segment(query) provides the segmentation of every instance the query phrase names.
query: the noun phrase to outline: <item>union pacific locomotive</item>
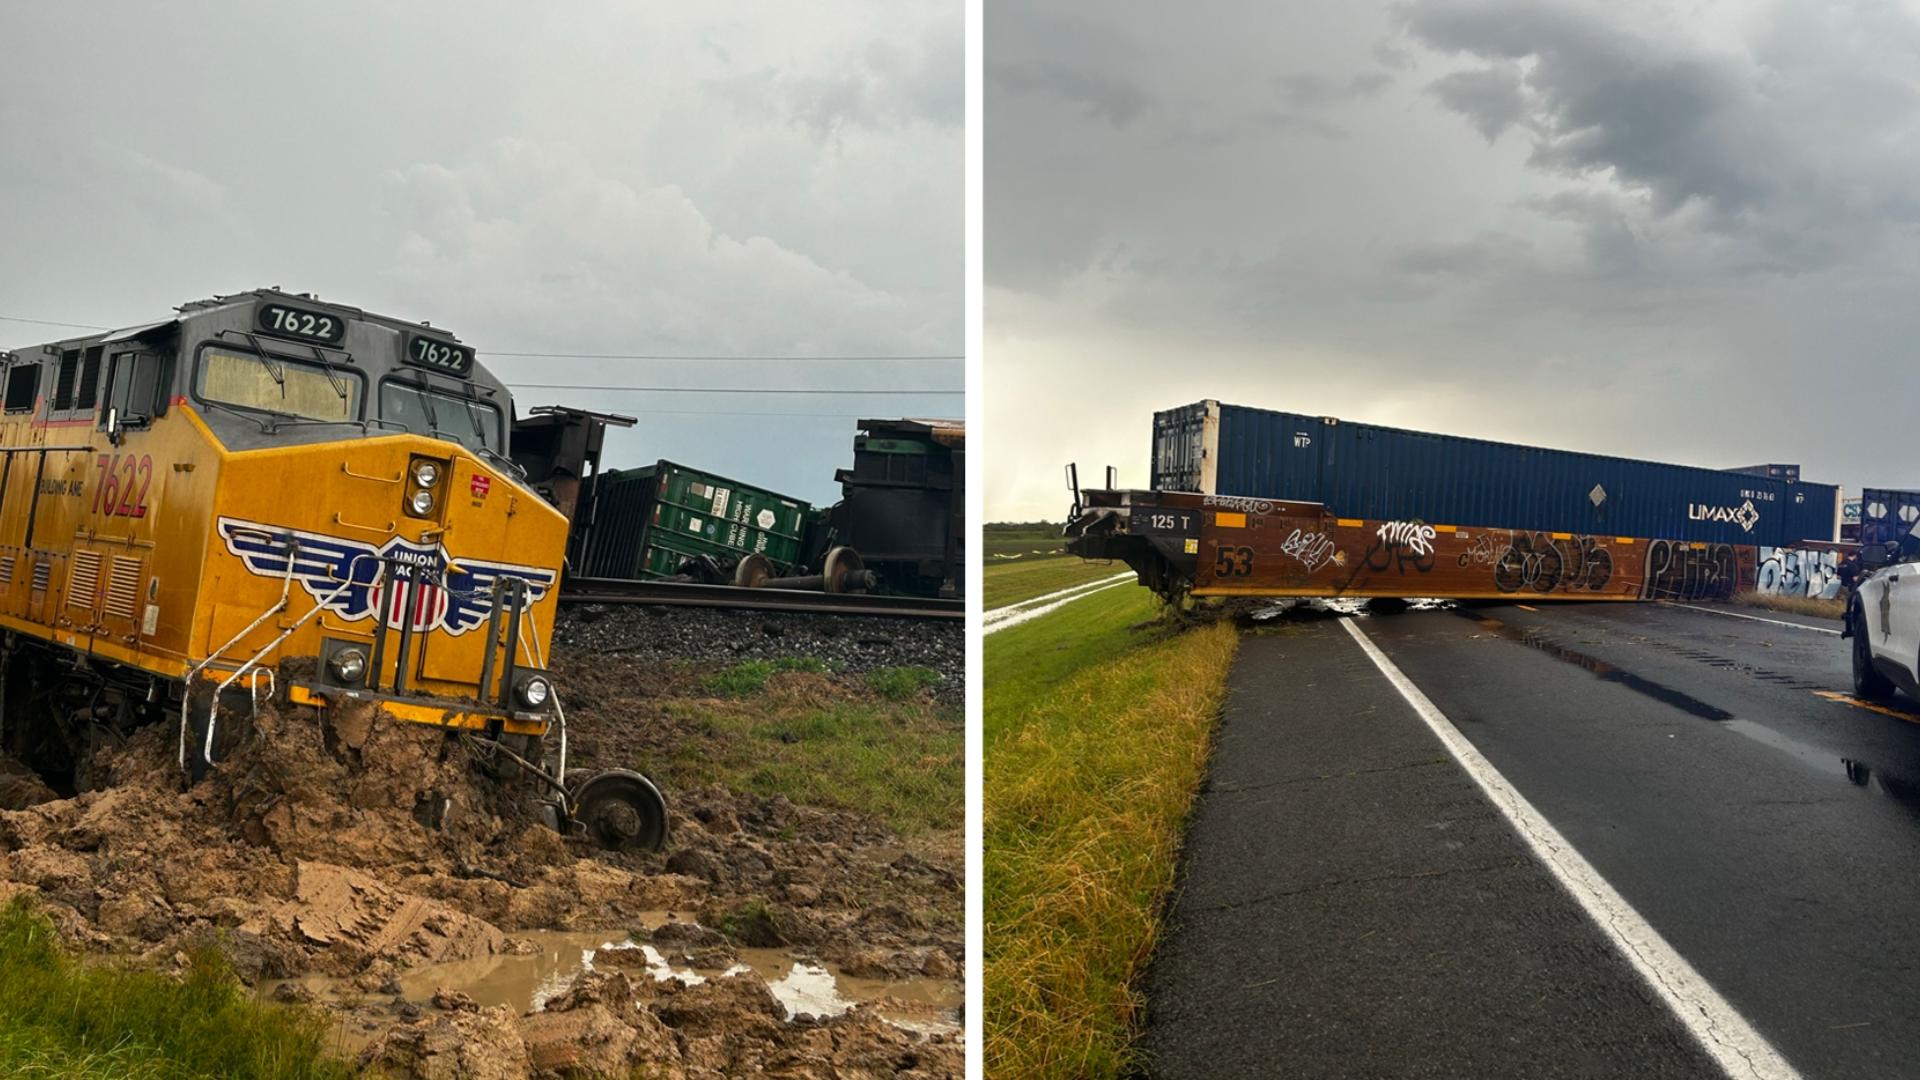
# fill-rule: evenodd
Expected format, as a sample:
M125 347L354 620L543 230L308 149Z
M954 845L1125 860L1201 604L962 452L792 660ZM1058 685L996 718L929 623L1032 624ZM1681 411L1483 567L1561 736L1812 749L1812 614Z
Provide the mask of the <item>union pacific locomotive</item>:
M98 734L162 721L178 724L180 767L194 780L219 764L226 746L220 714L267 698L308 710L371 704L399 719L454 731L539 779L562 827L583 829L608 846L657 847L666 839L665 803L645 776L619 769L567 784L564 714L546 667L569 524L509 460L512 396L459 339L445 330L269 288L185 304L172 319L0 354L0 748L73 785Z

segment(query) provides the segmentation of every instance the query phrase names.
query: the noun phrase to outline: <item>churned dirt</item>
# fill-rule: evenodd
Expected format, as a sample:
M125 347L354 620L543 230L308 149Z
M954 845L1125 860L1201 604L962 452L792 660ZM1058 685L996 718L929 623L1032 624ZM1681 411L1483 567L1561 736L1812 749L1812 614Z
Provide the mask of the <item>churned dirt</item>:
M622 937L648 914L671 910L686 927L655 946L686 956L738 947L780 947L865 979L958 979L963 955L961 856L957 834L904 841L866 816L734 793L720 787L668 792L674 832L665 852L611 854L543 827L529 782L495 777L458 738L369 711L268 709L229 720L236 744L212 777L188 789L179 780L176 728L154 727L97 754L90 774L107 782L71 798L58 798L28 770L0 759L0 900L27 891L74 945L162 966L182 965L196 948L218 948L244 982L261 987L308 975L343 980L363 993L351 1004L318 1000L361 1026L361 1062L399 1076L497 1078L594 1074L705 1078L752 1073L794 1078L963 1075L958 1037L905 1030L863 1005L831 1019L790 1018L752 970L688 986L638 970L592 970L536 1013L478 1006L453 989L424 1005L401 995L397 975L413 967L523 951L526 931L606 930ZM647 752L674 732L595 711L590 656L569 663L585 683L569 713L572 741L595 766L646 767Z

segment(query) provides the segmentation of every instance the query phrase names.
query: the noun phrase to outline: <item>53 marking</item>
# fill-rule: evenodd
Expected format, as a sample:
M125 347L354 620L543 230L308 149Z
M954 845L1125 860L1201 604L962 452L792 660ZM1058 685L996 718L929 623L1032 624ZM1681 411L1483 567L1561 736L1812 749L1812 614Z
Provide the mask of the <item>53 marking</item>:
M1233 576L1244 577L1251 574L1253 563L1253 549L1247 546L1229 547L1223 545L1217 548L1214 572L1216 578Z

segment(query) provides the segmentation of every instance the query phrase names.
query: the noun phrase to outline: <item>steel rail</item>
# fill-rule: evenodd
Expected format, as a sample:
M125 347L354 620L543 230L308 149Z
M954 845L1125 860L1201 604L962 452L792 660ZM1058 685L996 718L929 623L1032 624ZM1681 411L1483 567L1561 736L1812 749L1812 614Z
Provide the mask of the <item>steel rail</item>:
M558 597L563 604L603 603L689 606L915 618L964 618L965 601L902 596L818 592L660 581L593 578L568 578Z

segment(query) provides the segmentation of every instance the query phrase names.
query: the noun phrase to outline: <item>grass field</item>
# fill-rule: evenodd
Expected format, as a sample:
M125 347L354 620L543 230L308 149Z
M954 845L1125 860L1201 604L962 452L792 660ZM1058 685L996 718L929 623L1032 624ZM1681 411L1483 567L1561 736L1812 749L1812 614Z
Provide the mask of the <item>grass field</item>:
M1046 594L1078 584L1111 577L1128 569L1124 563L1104 561L1090 562L1076 558L1048 558L989 566L984 574L983 607L988 610Z
M1802 597L1792 597L1754 592L1745 592L1732 595L1732 602L1739 605L1769 610L1822 617L1838 620L1845 616L1845 601L1840 599L1821 599Z
M1000 562L1022 559L1057 557L1065 554L1060 525L1044 522L1030 523L988 523L983 528L982 543L987 565L992 566Z
M1159 933L1159 915L1173 880L1184 821L1204 769L1237 637L1227 623L1181 629L1161 621L1157 599L1141 588L1113 588L985 639L984 757L985 1061L989 1076L1103 1080L1128 1075L1136 1064L1130 1049L1139 1017L1138 980ZM1016 568L988 566L987 587Z
M346 1061L326 1056L328 1021L313 1012L253 1001L211 951L195 957L184 980L158 973L75 959L58 945L51 925L19 897L0 908L0 1076L94 1080L186 1080L238 1078L269 1080L324 1080L354 1075Z
M866 674L857 685L830 676L820 661L798 658L784 661L747 661L704 677L698 695L671 698L657 705L669 718L676 736L656 765L663 785L682 788L714 783L759 795L784 795L800 803L870 812L904 835L963 827L965 802L964 711L957 701L937 699L925 692L940 680L938 673L923 667L886 668Z

